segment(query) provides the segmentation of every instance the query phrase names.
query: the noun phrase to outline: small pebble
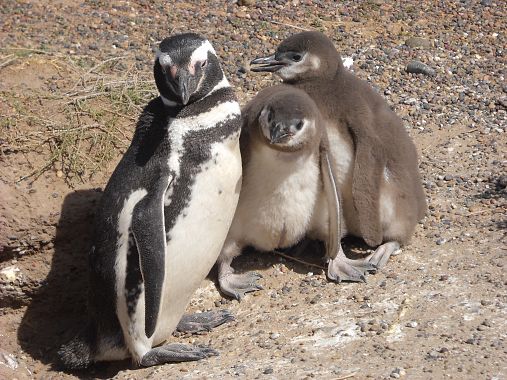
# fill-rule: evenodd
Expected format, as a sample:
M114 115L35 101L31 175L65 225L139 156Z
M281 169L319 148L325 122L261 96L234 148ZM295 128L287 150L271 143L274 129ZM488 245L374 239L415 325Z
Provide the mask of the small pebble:
M437 351L433 350L428 353L428 358L432 359L436 359L440 357L439 353Z

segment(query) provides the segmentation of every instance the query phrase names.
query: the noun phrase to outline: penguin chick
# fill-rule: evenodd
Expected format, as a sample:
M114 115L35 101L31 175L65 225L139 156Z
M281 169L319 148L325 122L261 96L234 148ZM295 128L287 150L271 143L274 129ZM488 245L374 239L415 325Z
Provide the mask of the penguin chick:
M236 274L231 266L233 258L239 255L244 247L252 246L261 251L266 251L293 246L307 235L323 240L326 244L327 256L329 260L328 275L335 280L339 270L342 279L364 281L365 272L376 268L363 260L349 260L344 255L339 242L342 234L339 196L331 167L326 132L317 107L305 92L286 85L279 85L262 90L243 110L243 124L240 142L243 164L243 184L234 219L218 260L219 282L221 290L228 295L240 300L246 293L262 288L255 283L261 276L255 273Z
M62 366L71 369L85 368L95 362L119 360L131 357L137 365L150 366L173 362L196 360L219 354L211 348L173 343L163 344L175 330L193 332L210 329L230 320L232 316L226 310L183 316L189 299L215 263L230 227L238 199L241 182L241 163L239 140L241 123L240 108L233 91L223 73L217 56L210 42L198 34L188 33L165 38L161 43L154 65L154 77L161 96L150 101L140 116L132 142L113 173L105 189L96 214L94 240L89 262L90 267L88 323L81 333L60 349L59 356Z
M347 233L363 238L369 246L379 246L369 258L370 262L379 268L383 267L393 253L409 241L418 221L423 218L427 207L418 169L416 148L398 117L379 94L374 91L368 83L356 77L343 66L342 61L331 40L320 32L302 32L286 39L278 46L274 55L255 59L250 63L262 66L252 67L252 71L274 72L286 83L303 90L315 101L325 121L338 187L343 199L343 212Z

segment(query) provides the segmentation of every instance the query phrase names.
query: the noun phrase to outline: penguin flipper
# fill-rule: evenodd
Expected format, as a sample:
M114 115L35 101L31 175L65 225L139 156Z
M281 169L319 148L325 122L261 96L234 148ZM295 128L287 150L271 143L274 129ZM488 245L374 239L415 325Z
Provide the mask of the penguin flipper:
M341 246L341 237L342 233L341 218L341 203L340 194L337 188L336 183L331 166L329 154L325 147L321 147L320 161L324 187L328 204L329 224L328 239L326 243L327 256L329 260L327 271L328 278L337 282L345 281L362 282L366 282L365 274L368 272L376 270L376 266L365 259L351 260L346 257Z
M335 178L332 171L329 154L328 150L325 147L321 146L320 159L320 164L322 175L324 189L328 205L329 221L329 230L327 235L326 248L327 257L330 259L335 259L339 251L341 236L341 212L340 195L337 189Z
M145 333L147 337L151 337L155 331L161 302L162 289L165 275L165 261L166 239L163 200L163 192L158 192L154 194L149 194L138 203L134 209L132 219L132 231L139 255L140 267L144 285L145 309Z
M376 246L382 243L383 237L383 233L380 221L380 203L379 198L381 181L386 162L385 154L382 146L379 140L374 136L364 137L356 138L355 144L356 148L353 173L352 193L354 205L359 217L361 236L369 246Z

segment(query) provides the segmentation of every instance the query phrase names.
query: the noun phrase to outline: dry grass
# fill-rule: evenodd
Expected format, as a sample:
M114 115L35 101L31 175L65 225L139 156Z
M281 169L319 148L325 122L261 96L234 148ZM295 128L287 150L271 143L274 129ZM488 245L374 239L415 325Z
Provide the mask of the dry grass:
M0 50L0 75L8 74L7 70L22 72L26 65L43 63L44 67L51 67L54 75L47 80L48 86L44 85L26 90L17 87L5 88L0 92L0 160L5 159L8 155L19 154L26 158L32 170L20 177L17 181L35 180L46 171L51 169L61 173L70 185L90 177L100 170L113 158L123 152L128 145L134 129L136 119L145 104L156 95L151 73L141 73L135 67L132 57L117 57L100 62L85 56L74 58L37 50L11 48ZM33 160L33 152L38 153L38 160Z

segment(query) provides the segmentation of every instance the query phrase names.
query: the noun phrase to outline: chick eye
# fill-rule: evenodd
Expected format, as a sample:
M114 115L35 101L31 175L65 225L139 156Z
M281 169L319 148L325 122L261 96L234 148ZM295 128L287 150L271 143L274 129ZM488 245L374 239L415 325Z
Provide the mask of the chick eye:
M299 130L301 130L302 129L304 124L302 120L300 120L296 125L296 129Z
M208 61L206 60L204 60L201 64L201 68L203 68L207 66Z
M293 55L292 58L293 61L297 62L301 61L302 57L302 55L297 53Z

